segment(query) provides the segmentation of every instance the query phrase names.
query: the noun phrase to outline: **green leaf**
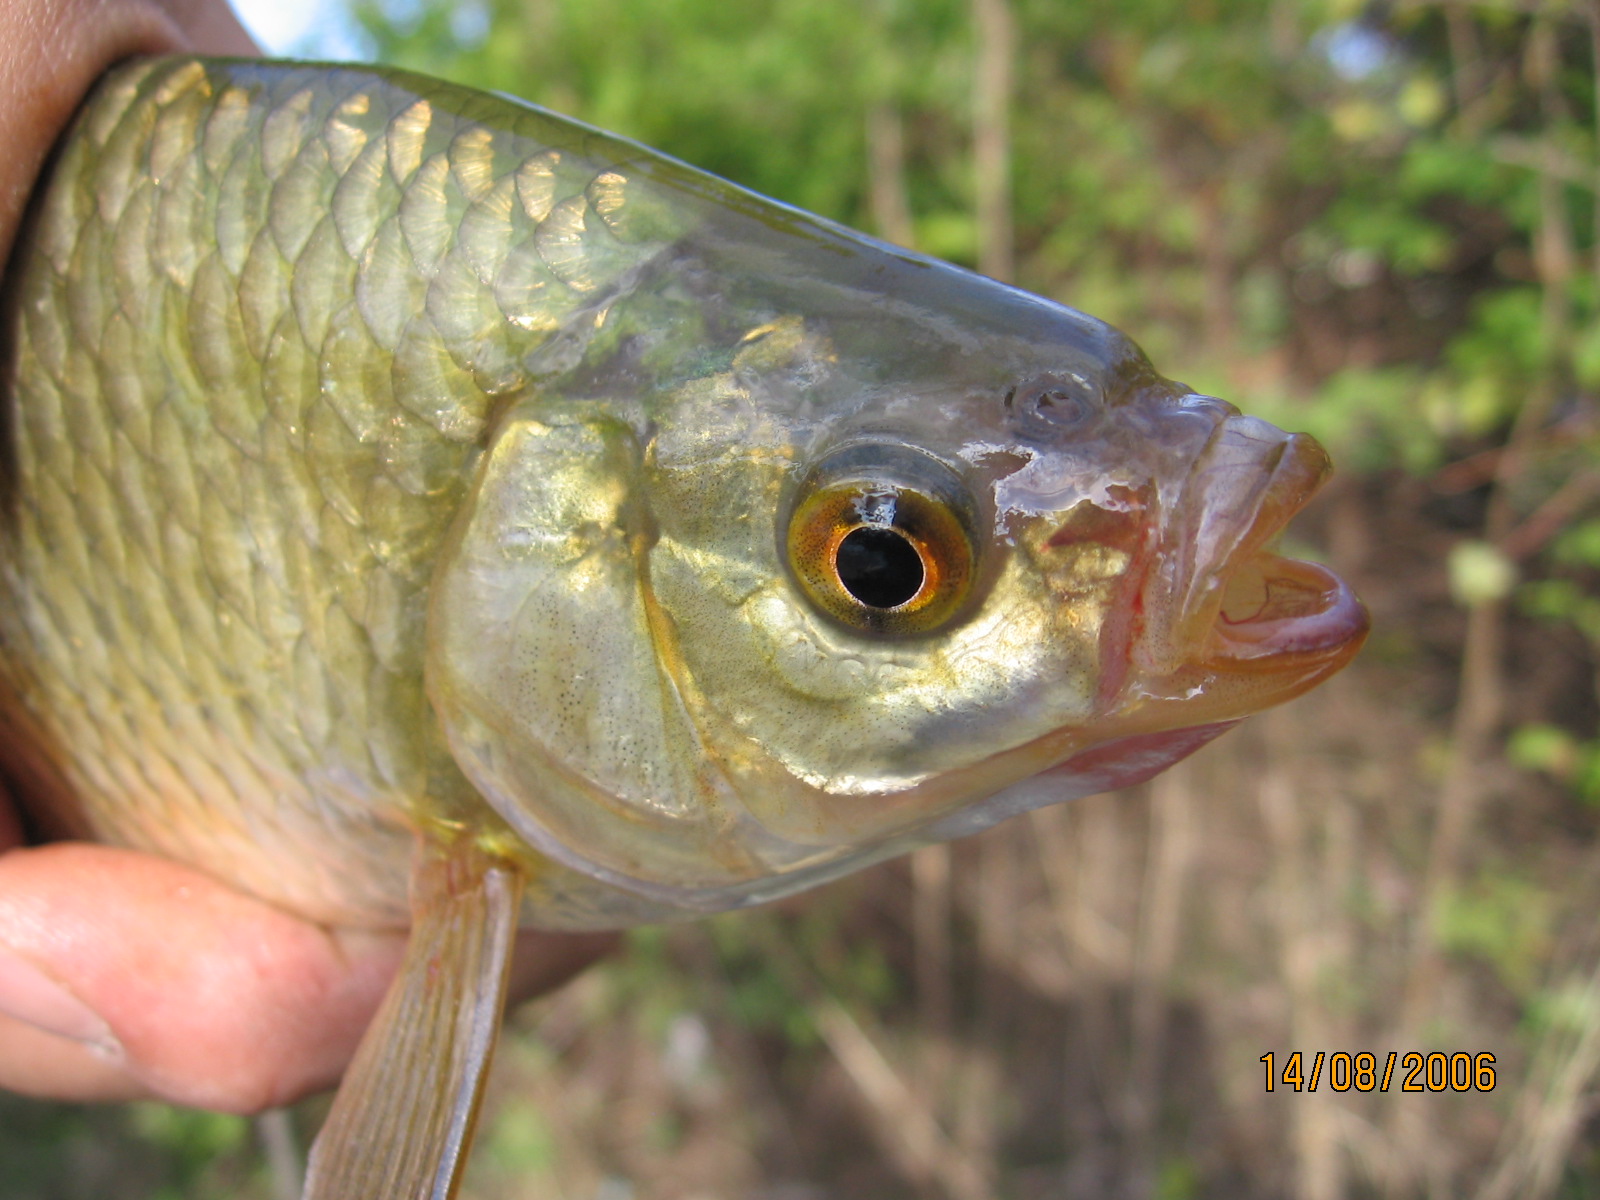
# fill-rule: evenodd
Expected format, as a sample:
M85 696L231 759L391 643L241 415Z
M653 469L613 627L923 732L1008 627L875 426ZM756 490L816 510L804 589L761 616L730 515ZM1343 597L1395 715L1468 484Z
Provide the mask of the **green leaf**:
M1474 540L1465 540L1452 547L1447 560L1451 592L1457 603L1468 608L1504 599L1517 584L1517 566L1490 543Z
M1492 967L1514 994L1527 995L1535 985L1549 943L1554 911L1553 897L1536 883L1501 872L1487 872L1469 887L1451 892L1441 907L1436 932L1441 944L1449 950L1478 957Z
M1575 738L1565 730L1547 724L1531 723L1520 726L1514 730L1507 744L1507 757L1512 764L1524 770L1543 772L1559 778L1569 778L1578 760L1579 748Z

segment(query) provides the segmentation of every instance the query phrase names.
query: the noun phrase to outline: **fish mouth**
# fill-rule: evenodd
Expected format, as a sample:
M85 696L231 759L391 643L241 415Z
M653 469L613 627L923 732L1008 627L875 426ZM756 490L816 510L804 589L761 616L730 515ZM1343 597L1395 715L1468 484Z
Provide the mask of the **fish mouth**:
M1197 667L1213 675L1243 672L1275 678L1270 690L1297 694L1339 668L1358 650L1368 630L1368 613L1346 583L1324 566L1279 555L1272 547L1291 518L1303 508L1331 473L1328 456L1312 436L1284 433L1257 418L1230 416L1219 422L1190 472L1179 514L1168 534L1168 569L1150 583L1165 595L1147 595L1147 612L1158 614L1152 630L1155 654L1174 675L1190 674Z
M1368 612L1344 581L1322 565L1263 552L1237 565L1228 578L1218 618L1212 629L1212 661L1226 662L1241 668L1256 660L1306 659L1352 653L1369 628Z

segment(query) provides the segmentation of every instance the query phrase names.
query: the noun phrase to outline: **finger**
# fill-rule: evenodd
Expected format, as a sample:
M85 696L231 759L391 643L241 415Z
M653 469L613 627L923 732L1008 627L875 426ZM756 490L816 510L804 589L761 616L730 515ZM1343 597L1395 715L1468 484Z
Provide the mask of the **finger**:
M1 1043L0 1085L63 1098L92 1099L145 1093L192 1106L251 1113L332 1085L346 1065L400 958L403 933L330 932L221 885L191 869L125 850L69 842L0 856L0 1008L12 1018L8 1044ZM17 1031L18 1022L53 1035L54 1047Z
M48 1033L32 1024L0 1014L0 1088L26 1095L66 1101L117 1101L149 1098L153 1094L124 1069L122 1063L95 1052L90 1046Z
M228 6L216 0L10 0L0 5L0 143L7 151L0 169L0 262L4 259L35 178L53 142L95 80L109 67L125 57L187 50L215 54L251 55L258 52Z
M232 890L191 869L125 850L71 843L0 855L0 1086L31 1094L82 1100L154 1096L180 1103L232 1112L257 1112L332 1086L344 1070L399 961L405 934L324 929ZM614 934L566 935L526 932L519 936L509 993L515 1000L548 991L615 946Z

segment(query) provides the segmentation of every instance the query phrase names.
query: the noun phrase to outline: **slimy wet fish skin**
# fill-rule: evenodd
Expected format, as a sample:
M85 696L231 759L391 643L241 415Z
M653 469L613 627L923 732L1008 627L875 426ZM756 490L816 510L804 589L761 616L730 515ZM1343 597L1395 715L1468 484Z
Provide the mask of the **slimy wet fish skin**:
M460 1171L516 927L606 928L754 904L1030 808L1147 778L1254 711L1297 695L1348 662L1366 633L1365 611L1329 570L1274 554L1272 540L1328 473L1322 448L1159 376L1129 339L1092 317L768 201L630 142L513 101L391 70L180 58L119 67L90 96L44 180L10 277L0 625L16 771L55 791L84 835L173 857L319 922L414 928L405 966L353 1066L314 1155L308 1196L450 1195Z

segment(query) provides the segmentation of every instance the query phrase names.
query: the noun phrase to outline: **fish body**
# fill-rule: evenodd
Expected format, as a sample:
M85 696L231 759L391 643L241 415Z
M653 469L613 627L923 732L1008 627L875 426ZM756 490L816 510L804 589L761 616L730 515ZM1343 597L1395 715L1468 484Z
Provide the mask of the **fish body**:
M168 58L119 67L90 97L49 171L11 276L6 521L0 548L0 632L13 711L92 836L183 859L300 914L344 924L429 924L407 901L416 847L460 846L524 884L515 912L526 925L595 929L755 903L1034 806L1146 778L1255 710L1300 693L1348 661L1365 633L1365 613L1333 574L1267 548L1328 471L1321 448L1158 376L1132 342L1093 318L760 198L633 144L533 108L396 71Z

